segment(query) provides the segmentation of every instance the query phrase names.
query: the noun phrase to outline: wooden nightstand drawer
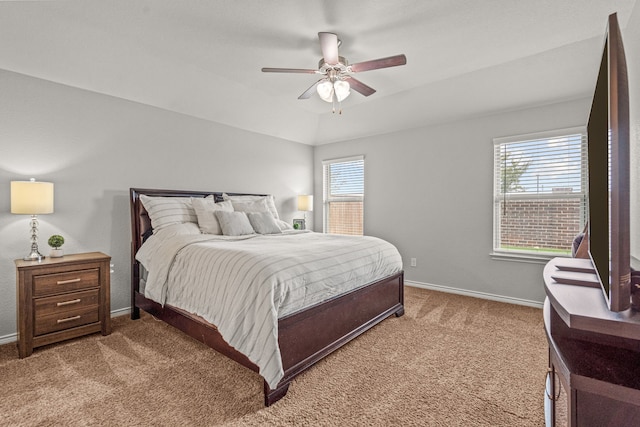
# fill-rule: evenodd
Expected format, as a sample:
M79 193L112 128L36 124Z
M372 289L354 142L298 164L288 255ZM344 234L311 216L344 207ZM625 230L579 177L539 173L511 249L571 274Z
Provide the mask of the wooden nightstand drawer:
M85 270L77 270L63 273L42 275L33 277L33 293L34 297L55 294L89 288L96 288L100 286L99 277L99 273L98 269L89 269Z
M98 322L99 318L99 310L97 305L92 307L83 307L76 310L44 316L35 319L34 335L37 336L86 324L91 323Z
M54 315L71 311L76 311L83 308L90 307L98 307L99 303L99 292L97 288L93 290L78 292L34 299L34 310L36 321L43 316Z

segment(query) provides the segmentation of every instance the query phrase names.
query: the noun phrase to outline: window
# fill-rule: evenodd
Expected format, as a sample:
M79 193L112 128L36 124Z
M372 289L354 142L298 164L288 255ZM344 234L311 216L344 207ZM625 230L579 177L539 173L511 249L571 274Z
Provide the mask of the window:
M333 160L323 161L324 225L324 232L331 234L363 235L363 210L364 188L364 156L353 157Z
M573 240L584 228L587 212L587 190L586 133L582 127L525 136L494 139L494 254L559 256L570 254Z

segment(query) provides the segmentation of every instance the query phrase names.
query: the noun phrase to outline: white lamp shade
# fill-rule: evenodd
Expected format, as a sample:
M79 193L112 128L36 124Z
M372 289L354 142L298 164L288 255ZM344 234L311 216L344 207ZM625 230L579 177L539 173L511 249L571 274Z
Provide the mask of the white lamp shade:
M333 84L328 80L317 85L316 90L321 99L327 102L332 102L334 93Z
M327 102L333 102L334 94L338 102L341 102L350 95L350 86L348 82L341 80L337 80L333 83L328 80L317 85L316 88L317 92L321 99Z
M350 95L350 86L348 82L341 80L339 80L334 83L334 88L336 96L338 102L342 102L345 99Z
M16 214L26 214L30 215L47 214L54 212L54 185L50 182L22 181L11 181L11 213Z
M313 211L313 196L311 195L298 195L297 202L298 207L298 211Z

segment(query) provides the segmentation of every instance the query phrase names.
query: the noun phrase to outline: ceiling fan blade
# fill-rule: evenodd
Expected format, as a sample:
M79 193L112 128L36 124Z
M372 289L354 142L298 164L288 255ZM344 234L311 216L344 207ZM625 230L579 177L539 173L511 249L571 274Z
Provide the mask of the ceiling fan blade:
M393 56L374 60L366 61L354 64L351 64L350 68L352 72L361 72L371 70L391 67L398 66L406 64L406 56L403 54Z
M303 73L314 74L318 73L318 70L309 69L305 69L283 68L270 68L264 67L266 68L262 68L262 72L288 73Z
M338 39L337 35L333 33L323 32L319 32L318 34L325 63L330 65L334 65L339 62L338 47Z
M350 85L351 89L355 90L356 91L365 96L369 96L376 92L376 90L356 79L352 77L348 77L347 81Z
M311 97L316 91L316 87L322 82L326 81L328 79L325 78L321 79L316 82L298 97L298 99L307 99Z

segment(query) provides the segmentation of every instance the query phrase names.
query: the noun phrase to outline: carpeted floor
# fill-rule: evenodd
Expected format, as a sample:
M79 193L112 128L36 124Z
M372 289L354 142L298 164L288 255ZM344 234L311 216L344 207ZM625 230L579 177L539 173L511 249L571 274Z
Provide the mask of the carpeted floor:
M544 426L543 399L547 352L541 310L408 287L405 298L406 315L390 318L328 357L293 382L286 397L269 408L263 406L261 377L148 315L134 322L125 316L113 319L113 333L105 338L98 334L37 349L26 359L18 359L15 344L0 345L0 426L90 426L94 425L139 426L191 425L196 426L312 425L317 426L353 425L478 426Z

